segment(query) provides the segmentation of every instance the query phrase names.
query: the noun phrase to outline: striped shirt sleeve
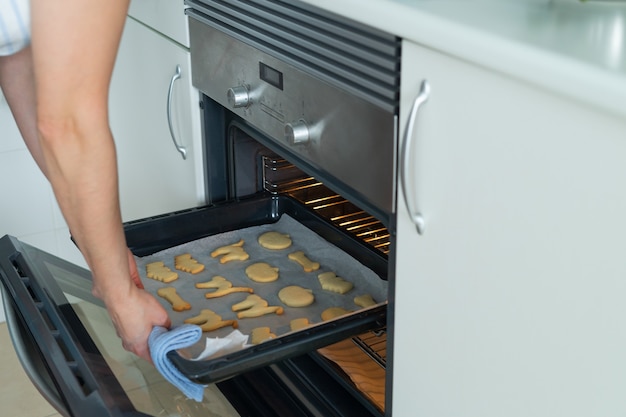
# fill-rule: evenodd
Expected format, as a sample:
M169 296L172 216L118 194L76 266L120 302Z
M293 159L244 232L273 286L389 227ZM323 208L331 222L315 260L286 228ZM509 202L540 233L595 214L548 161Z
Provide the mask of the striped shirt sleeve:
M29 44L30 40L30 15L29 0L0 0L0 56L14 54Z

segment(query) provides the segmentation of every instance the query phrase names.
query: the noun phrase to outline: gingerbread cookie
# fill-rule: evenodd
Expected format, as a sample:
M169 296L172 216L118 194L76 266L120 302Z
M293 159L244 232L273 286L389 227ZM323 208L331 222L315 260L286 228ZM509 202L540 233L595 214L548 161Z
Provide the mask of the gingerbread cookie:
M288 248L292 243L290 236L288 234L284 234L277 232L271 231L262 234L259 236L258 241L261 246L267 249L275 250L279 250Z
M240 240L240 241L230 245L220 247L215 250L211 253L211 257L215 258L216 257L221 256L220 261L223 264L232 261L237 260L241 261L249 259L249 255L243 248L244 240Z
M253 329L251 333L250 344L258 344L265 341L276 337L275 333L271 333L270 327L259 327Z
M375 300L374 300L370 294L364 294L354 298L354 303L358 306L365 308L376 304Z
M268 302L257 295L253 294L248 296L245 300L239 303L235 304L231 307L232 311L239 313L237 315L238 319L259 317L263 315L275 313L279 315L283 313L283 308L279 306L268 306Z
M341 307L331 307L321 312L321 317L323 321L327 321L340 316L350 313L351 312Z
M310 272L318 270L320 266L319 262L314 262L307 258L303 251L297 251L289 254L288 257L289 259L294 261L302 266L305 272Z
M308 318L298 318L290 321L290 327L291 331L295 331L300 330L309 326L310 324Z
M206 267L193 258L192 258L190 254L186 253L181 255L175 256L175 268L179 270L193 274L201 273Z
M178 278L178 274L170 269L169 267L165 266L164 262L160 261L149 263L146 266L146 276L149 278L166 283L172 282Z
M347 281L342 278L337 276L334 272L324 272L326 273L319 274L318 277L320 283L323 289L328 291L335 292L341 294L345 294L353 288L353 284L351 282Z
M190 310L191 306L188 302L181 298L174 287L165 287L157 290L157 294L161 297L165 299L171 304L174 311L180 312L186 310Z
M194 287L201 289L215 289L215 291L204 294L206 298L214 298L237 292L243 292L254 293L253 289L249 287L233 287L232 283L221 276L214 276L211 281L196 283Z
M279 275L279 268L270 266L270 265L264 262L255 263L247 267L245 270L246 275L253 281L261 283L265 283L272 282L277 280Z
M238 322L235 320L222 320L221 316L211 310L207 309L202 309L198 315L184 320L185 323L190 324L195 324L200 326L203 332L207 332L215 330L224 327L231 326L236 329L238 326Z
M314 301L315 298L312 290L308 289L298 286L293 285L285 287L278 292L278 296L281 301L286 305L290 307L305 307L311 305Z

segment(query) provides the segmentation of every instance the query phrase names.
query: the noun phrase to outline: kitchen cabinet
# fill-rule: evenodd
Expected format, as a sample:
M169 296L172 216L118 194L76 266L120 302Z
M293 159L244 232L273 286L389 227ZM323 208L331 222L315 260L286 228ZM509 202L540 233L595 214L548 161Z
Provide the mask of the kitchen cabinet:
M626 383L626 332L623 322L626 312L626 263L624 259L626 228L626 118L615 113L564 97L527 82L412 42L403 42L401 87L400 136L404 133L413 101L418 95L423 79L431 86L428 99L418 111L415 127L408 137L412 144L406 175L407 197L413 210L424 216L423 234L419 234L410 219L402 192L398 198L396 307L394 344L393 367L393 409L417 416L616 416L626 414L622 391Z
M117 147L120 178L120 196L123 220L127 221L195 206L204 203L204 193L199 94L191 84L190 56L187 48L150 28L133 17L128 17L115 66L110 93L110 120ZM175 146L185 147L186 160ZM185 19L181 2L178 7L181 20ZM168 112L172 126L172 133L168 121Z
M187 18L184 14L184 0L132 0L129 6L128 15L134 19L157 31L157 32L187 48L189 47L189 33L188 29Z

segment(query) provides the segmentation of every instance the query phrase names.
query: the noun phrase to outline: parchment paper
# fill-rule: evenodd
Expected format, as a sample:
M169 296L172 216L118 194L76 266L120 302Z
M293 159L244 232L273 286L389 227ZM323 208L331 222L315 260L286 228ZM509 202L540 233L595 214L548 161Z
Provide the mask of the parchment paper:
M215 235L164 250L154 254L136 259L140 274L147 290L154 294L170 314L172 325L182 324L184 319L197 315L201 309L210 309L222 316L222 320L237 319L236 313L231 310L231 306L245 299L250 293L235 293L212 299L205 299L205 293L213 290L195 289L195 283L208 281L218 274L232 282L233 286L253 287L254 293L265 299L272 306L281 306L285 309L282 315L271 314L255 318L238 319L239 330L248 336L255 327L269 326L272 332L279 336L290 331L289 324L292 319L306 317L310 323L322 323L320 315L326 308L337 306L353 311L361 310L352 300L358 295L370 294L378 304L387 302L387 282L379 277L371 270L288 215L283 214L278 222ZM278 298L278 291L288 285L296 285L313 290L315 301L311 306L300 308L287 307ZM243 247L250 257L247 261L233 261L223 264L219 264L219 258L211 258L210 253L218 247L238 242L241 238L245 241ZM249 279L245 273L245 267L257 262L266 262L279 269L279 279L271 283L257 283ZM322 289L317 276L325 271L331 271L354 284L354 288L344 295L333 293ZM283 250L268 250L259 245L257 237L268 230L289 234L292 240L292 246ZM160 260L179 275L179 279L167 284L146 277L145 264ZM163 286L173 286L182 297L191 304L192 309L182 312L175 312L167 301L156 295L156 291ZM205 266L205 270L195 275L174 269L174 256L187 253ZM306 273L300 265L289 259L286 255L301 249L309 259L320 263L320 270ZM223 338L234 330L231 326L203 334L210 338ZM205 348L204 340L188 350L188 354L195 357Z

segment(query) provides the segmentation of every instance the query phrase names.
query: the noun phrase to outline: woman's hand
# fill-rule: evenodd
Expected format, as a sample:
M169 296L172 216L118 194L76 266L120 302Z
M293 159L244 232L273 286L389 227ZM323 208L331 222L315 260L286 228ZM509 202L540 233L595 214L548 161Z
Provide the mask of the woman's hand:
M133 286L130 292L126 298L118 298L106 301L107 309L115 327L118 335L121 339L123 348L152 363L148 343L148 337L154 326L161 326L169 328L171 324L168 314L162 306L151 294L144 290Z

